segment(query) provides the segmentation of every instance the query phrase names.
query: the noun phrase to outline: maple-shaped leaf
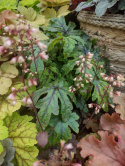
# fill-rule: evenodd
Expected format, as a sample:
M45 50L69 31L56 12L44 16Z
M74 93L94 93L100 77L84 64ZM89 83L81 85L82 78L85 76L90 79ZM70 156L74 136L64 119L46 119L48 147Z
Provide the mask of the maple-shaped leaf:
M30 21L34 21L36 17L37 13L36 12L32 7L28 8L27 8L23 6L19 6L18 9L20 13L20 14L24 15L26 19Z
M3 122L4 121L0 120L0 140L2 140L8 137L8 131L7 127L3 126ZM0 142L0 154L3 150L3 148Z
M33 7L27 8L23 6L19 6L18 9L19 10L21 14L25 16L27 20L27 23L33 25L33 27L39 30L39 26L45 24L45 17L44 16L40 14L36 15L36 11L32 8ZM49 38L41 31L38 31L40 32L36 35L38 35L40 40L45 40Z
M117 104L119 104L115 107L115 111L120 114L121 119L125 120L125 93L121 93L121 94L122 95L118 96L114 94L113 98L113 102Z
M51 18L49 24L49 26L45 29L48 33L52 34L54 32L55 35L55 32L60 33L62 33L63 36L67 36L66 37L71 35L72 36L81 36L79 35L83 34L83 32L79 30L74 30L75 26L76 27L75 23L71 22L70 21L68 25L67 25L64 17L63 16L59 18Z
M2 166L14 166L11 162L14 157L15 151L15 150L12 143L11 139L7 138L3 140L2 139L1 143L3 147L3 149L4 149L6 153L4 157L4 162L3 160Z
M33 5L39 1L37 0L22 0L18 3L22 6L26 6L28 7L31 6L35 6Z
M43 12L42 13L43 16L44 14L46 21L44 25L45 26L47 26L49 23L50 19L56 17L61 18L59 17L64 16L68 14L69 12L68 7L69 9L69 5L64 5L66 6L62 6L56 13L56 10L53 8L48 8Z
M98 132L99 136L100 136L101 140L99 140L93 135L88 136L90 137L85 137L78 143L78 147L82 148L81 155L84 158L88 156L92 156L92 160L91 158L87 163L87 166L112 166L110 165L117 166L121 166L125 165L125 159L124 155L125 151L125 125L119 125L119 130L115 130L114 133L109 135L107 131L102 131ZM119 140L116 140L116 136L117 138Z
M50 85L47 87L43 87L43 88L38 90L34 92L34 101L36 108L38 108L40 109L38 113L38 115L42 124L43 128L45 128L48 124L50 120L52 112L54 115L58 115L59 113L59 99L60 101L61 106L60 108L62 116L63 121L67 121L67 120L70 116L72 108L73 108L68 96L69 95L68 88L69 87L64 87L63 82L55 83L54 81L54 83ZM43 95L45 96L41 99L38 99Z
M103 129L108 131L112 132L117 129L118 129L118 125L121 124L125 123L124 122L120 117L118 113L114 113L110 116L107 112L106 114L102 115L100 120L100 124Z
M17 7L16 8L17 2L17 0L10 0L12 1L8 0L0 0L0 12L1 10L10 9L16 9Z
M8 126L8 138L10 138L11 139L13 143L13 147L15 148L15 154L14 163L15 165L24 166L31 166L36 160L36 156L38 155L38 151L36 147L33 145L37 143L36 138L37 131L36 128L36 124L29 122L30 121L34 118L26 115L25 116L21 116L16 112L14 112L11 117L7 116L4 120L4 124L7 128Z
M11 63L8 62L4 62L0 67L0 74L1 72L0 79L0 94L2 95L7 93L9 89L9 87L10 87L12 83L12 79L10 78L14 78L18 75L18 71L15 66L9 64Z
M59 117L55 117L51 119L49 124L52 128L53 126L52 132L49 138L50 143L51 145L51 142L52 138L58 140L66 140L66 141L72 138L72 136L70 128L75 132L78 133L79 129L79 127L78 129L79 125L77 121L75 120L78 120L79 116L75 113L71 113L71 114L67 121L63 122L61 118ZM55 133L53 136L53 132ZM52 143L53 145L53 142Z

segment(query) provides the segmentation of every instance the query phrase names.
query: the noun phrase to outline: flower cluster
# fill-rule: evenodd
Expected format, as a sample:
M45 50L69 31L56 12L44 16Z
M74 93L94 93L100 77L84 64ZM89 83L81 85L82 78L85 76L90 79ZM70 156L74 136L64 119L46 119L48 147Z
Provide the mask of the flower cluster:
M38 59L36 58L41 58L41 60L48 60L49 56L47 54L47 46L39 40L37 36L36 35L39 31L36 29L31 26L33 25L28 25L25 19L23 19L23 16L19 15L18 16L19 20L20 19L16 25L11 24L7 26L3 25L2 30L1 36L3 44L3 45L0 46L0 52L1 58L8 58L9 61L11 65L14 65L18 67L16 68L21 68L20 73L22 75L18 76L18 77L23 84L25 88L16 90L16 89L17 88L13 87L7 99L11 101L11 105L15 105L16 103L16 96L18 92L23 91L28 91L28 87L35 86L37 86L39 77L37 69L37 67L35 64L35 70L37 71L33 72L30 69L31 62L32 63L36 63L34 62ZM32 105L32 99L30 95L29 97L25 97L22 99L22 103L28 105ZM34 52L34 47L37 47L38 49L39 50L37 56ZM28 76L28 79L24 79L27 78Z
M74 86L69 87L69 92L75 92L77 88L78 89L82 88L84 87L84 83L82 82L89 83L93 80L93 76L89 73L85 71L87 71L86 69L90 70L90 68L91 70L93 65L92 62L93 54L89 52L84 56L85 55L80 55L79 58L80 58L78 62L77 60L76 63L78 67L78 71L80 72L80 76L75 77L75 78L72 80L76 82L76 88L72 87Z

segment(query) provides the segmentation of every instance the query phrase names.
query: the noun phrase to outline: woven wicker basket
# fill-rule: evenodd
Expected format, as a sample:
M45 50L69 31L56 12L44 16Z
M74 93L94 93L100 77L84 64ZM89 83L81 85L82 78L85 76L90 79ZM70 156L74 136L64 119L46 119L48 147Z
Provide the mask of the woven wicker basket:
M106 45L108 49L107 50L106 55L109 59L112 66L111 73L114 74L123 74L125 77L125 16L123 15L116 15L112 14L108 15L105 15L100 18L97 16L92 12L85 11L81 11L78 15L78 17L77 18L80 23L80 26L83 31L91 37L93 38L97 38L101 41L104 40L111 39L112 42L111 43L107 43L107 45ZM100 34L99 36L97 32L99 30L100 30Z

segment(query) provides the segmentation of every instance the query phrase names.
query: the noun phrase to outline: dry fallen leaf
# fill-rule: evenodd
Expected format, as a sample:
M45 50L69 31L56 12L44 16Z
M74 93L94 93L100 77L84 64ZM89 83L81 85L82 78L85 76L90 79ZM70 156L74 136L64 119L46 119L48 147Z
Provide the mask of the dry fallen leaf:
M89 129L91 128L93 132L97 132L98 129L99 129L99 126L96 119L91 119L88 121L88 119L86 119L83 121L83 124L86 124L86 128ZM88 123L87 122L88 122ZM87 124L86 123L87 123Z
M114 113L110 116L107 112L106 114L102 115L100 120L100 124L104 131L105 130L112 132L117 129L118 129L118 126L117 125L125 123L124 122L120 117L118 113Z
M116 112L120 114L121 119L125 120L125 93L121 93L120 97L116 95L114 95L113 100L114 103L118 104L115 109Z

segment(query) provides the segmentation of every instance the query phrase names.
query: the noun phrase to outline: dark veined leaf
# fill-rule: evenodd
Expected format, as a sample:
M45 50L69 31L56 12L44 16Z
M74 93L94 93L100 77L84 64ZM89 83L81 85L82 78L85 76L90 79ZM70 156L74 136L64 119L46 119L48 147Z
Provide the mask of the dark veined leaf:
M103 14L104 16L104 14L108 8L110 8L120 0L110 0L112 1L108 0L104 0L106 1L99 1L96 7L95 12L97 16L101 17Z
M60 36L54 39L50 42L48 47L48 51L52 50L58 43L62 44L63 45L59 47L63 47L63 52L64 56L69 55L72 53L75 48L75 46L79 43L83 45L84 45L84 40L79 36L66 36L68 37L61 36L63 35L59 33L58 35Z
M93 84L94 84L94 90L92 95L92 99L94 102L97 98L97 102L99 105L100 103L102 107L103 103L105 103L105 105L103 109L106 111L108 111L108 96L109 95L105 94L105 90L108 88L106 88L108 85L108 83L104 81L99 80L95 80ZM103 98L103 102L102 104L102 100Z
M68 63L63 65L62 69L64 72L66 76L70 71L72 71L74 67L76 64L76 60L75 59L73 60L69 60Z
M68 119L69 119L71 112L72 108L73 108L68 96L69 95L68 88L69 87L64 87L63 82L58 82L60 83L54 83L47 87L45 87L34 92L34 101L36 108L39 108L40 110L38 114L39 117L42 124L43 128L46 128L50 120L52 112L54 115L58 115L59 113L59 109L61 110L62 118L64 122ZM38 99L42 96L45 96L41 98L43 99ZM59 108L59 100L61 105Z
M83 34L83 32L79 30L74 30L75 26L76 27L75 23L71 22L70 21L68 25L66 25L65 18L63 16L59 18L51 18L51 20L50 20L48 28L45 28L46 32L50 34L60 33L64 36L68 36L70 35L77 36L81 36L79 35Z
M118 6L119 4L118 8L121 10L125 10L125 0L120 0Z
M84 98L83 96L81 97L77 97L76 102L76 107L80 109L82 111L86 113L88 112L88 108Z
M79 131L79 127L78 129L79 125L78 122L75 120L78 120L79 116L75 113L71 113L69 118L68 118L66 122L64 122L60 119L62 118L56 117L50 120L49 126L50 125L52 127L54 127L51 134L50 135L49 140L51 145L52 142L53 144L52 138L57 140L59 139L66 140L66 141L72 138L72 136L70 128L75 132L78 133Z
M37 71L39 75L39 78L44 69L44 64L40 57L36 59L35 62L33 61L30 66L30 69L33 73Z

